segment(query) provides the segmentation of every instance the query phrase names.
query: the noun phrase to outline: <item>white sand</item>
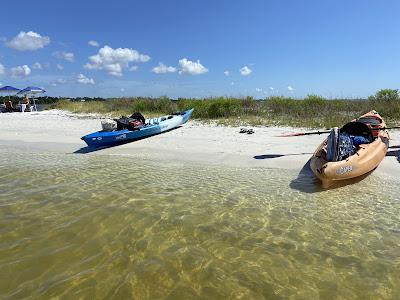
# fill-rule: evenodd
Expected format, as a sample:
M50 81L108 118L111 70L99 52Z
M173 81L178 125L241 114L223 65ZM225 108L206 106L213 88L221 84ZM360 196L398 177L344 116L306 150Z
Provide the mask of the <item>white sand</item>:
M302 131L297 128L254 127L255 133L251 135L239 133L239 127L227 127L211 125L206 125L196 122L190 121L182 127L175 130L145 139L122 145L89 153L84 155L129 155L140 158L169 160L186 162L190 161L235 166L268 167L300 170L310 157L325 136L314 135L310 136L281 138L275 136L284 133ZM80 137L91 132L101 129L99 116L93 115L75 115L62 111L53 110L36 113L6 113L0 114L0 145L9 145L29 147L37 149L67 153L72 153L86 146ZM400 164L396 156L388 156L374 173L383 176L396 176L400 170ZM391 146L400 146L400 140L399 131L391 131ZM395 151L399 152L400 148L392 148L388 151ZM269 156L281 156L272 158Z

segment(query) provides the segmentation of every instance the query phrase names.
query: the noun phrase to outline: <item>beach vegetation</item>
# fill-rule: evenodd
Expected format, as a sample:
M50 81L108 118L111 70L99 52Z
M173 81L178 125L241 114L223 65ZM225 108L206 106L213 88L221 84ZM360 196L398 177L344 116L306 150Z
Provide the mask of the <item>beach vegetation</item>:
M186 98L181 98L174 100L167 97L154 98L140 97L84 101L67 101L63 100L53 103L50 108L66 110L76 113L95 113L110 117L117 117L123 115L129 115L137 111L141 112L146 116L152 117L157 115L170 114L190 108L194 108L193 118L205 122L213 122L224 125L280 126L289 126L313 128L328 128L341 125L371 110L376 110L384 117L389 125L398 124L400 120L400 101L396 101L398 94L398 90L382 90L367 99L326 99L321 96L311 94L302 99L279 96L275 96L257 100L251 97L240 98L228 97L216 97L200 99Z
M369 97L369 100L372 101L386 101L384 102L393 101L398 101L400 100L399 93L398 89L381 89L383 90L379 90L375 95Z

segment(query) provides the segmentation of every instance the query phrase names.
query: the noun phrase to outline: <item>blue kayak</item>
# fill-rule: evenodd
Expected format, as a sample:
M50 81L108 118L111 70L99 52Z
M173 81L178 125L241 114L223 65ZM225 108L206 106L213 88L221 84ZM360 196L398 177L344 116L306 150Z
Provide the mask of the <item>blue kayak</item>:
M162 117L150 119L146 119L145 125L140 128L140 129L133 131L127 129L110 131L99 131L83 136L81 139L85 141L89 147L101 147L110 146L147 137L161 133L178 127L187 122L191 116L193 109L189 109L178 114L164 116Z

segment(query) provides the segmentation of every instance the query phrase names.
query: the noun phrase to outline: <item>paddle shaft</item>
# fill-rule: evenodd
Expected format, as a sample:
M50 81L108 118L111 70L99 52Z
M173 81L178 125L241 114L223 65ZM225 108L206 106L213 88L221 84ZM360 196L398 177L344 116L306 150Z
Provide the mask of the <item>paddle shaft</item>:
M330 129L329 131L323 131L311 132L299 133L295 133L294 136L312 135L316 134L320 135L321 134L330 133Z
M370 130L383 130L396 129L400 129L400 126L393 126L395 127L391 127L377 128L373 128Z
M320 131L312 132L298 133L294 133L285 135L281 135L278 137L286 137L299 136L312 135L319 134L317 135L329 133L332 131L330 130L327 131ZM396 129L400 129L400 126L394 126L396 127L391 127L375 128L371 128L371 130L383 130Z

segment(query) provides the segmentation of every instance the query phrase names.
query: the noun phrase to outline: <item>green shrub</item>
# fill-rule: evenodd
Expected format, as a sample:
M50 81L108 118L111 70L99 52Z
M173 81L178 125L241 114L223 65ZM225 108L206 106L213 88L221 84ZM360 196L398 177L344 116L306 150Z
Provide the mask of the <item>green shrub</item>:
M383 89L379 91L373 96L371 96L370 95L369 100L374 101L395 101L399 100L399 91L396 89Z

